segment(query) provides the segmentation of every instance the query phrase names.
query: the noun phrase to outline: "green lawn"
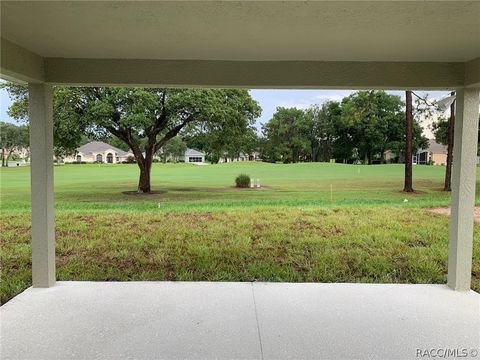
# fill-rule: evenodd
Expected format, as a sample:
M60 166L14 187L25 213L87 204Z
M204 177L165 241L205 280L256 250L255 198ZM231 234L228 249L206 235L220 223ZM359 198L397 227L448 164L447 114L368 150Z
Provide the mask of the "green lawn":
M123 191L135 190L138 174L137 165L68 165L55 167L56 232L58 280L182 280L368 282L445 283L448 239L448 219L428 213L425 208L449 205L449 194L441 191L445 167L415 166L414 171L414 184L417 194L407 195L400 192L403 184L403 167L399 165L363 166L328 164L297 164L236 163L202 166L183 164L155 164L152 171L152 186L158 193L146 196L124 194ZM5 301L30 285L31 270L30 258L29 167L0 169L2 212L0 261L2 265L1 300ZM263 188L238 190L233 187L234 179L241 172L260 179ZM480 233L477 225L475 230L473 287L480 291Z
M373 206L403 206L428 207L449 205L449 195L441 191L445 167L416 166L414 170L416 194L406 195L400 192L403 187L403 165L370 166L309 163L287 165L262 163L230 163L224 164L201 166L186 164L154 164L152 171L152 187L158 194L143 197L128 195L122 192L136 189L138 174L137 165L68 165L55 167L55 198L57 211L122 211L210 211L264 207ZM0 170L2 181L2 210L8 213L29 211L30 201L30 180L28 166ZM246 173L254 178L258 178L264 187L259 190L238 190L233 187L235 175Z

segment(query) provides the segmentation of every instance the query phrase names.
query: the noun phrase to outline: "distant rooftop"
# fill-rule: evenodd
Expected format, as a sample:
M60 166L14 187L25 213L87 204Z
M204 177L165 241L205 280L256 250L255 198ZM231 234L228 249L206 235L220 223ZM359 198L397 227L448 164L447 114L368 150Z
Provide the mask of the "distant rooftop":
M187 148L186 153L185 151L185 156L204 156L206 155L202 152L198 151L194 149Z
M428 149L424 149L432 153L439 154L447 154L447 147L448 146L437 143L434 139L429 139L429 145Z
M77 149L77 152L80 152L84 154L93 153L104 152L108 150L113 150L117 155L124 156L128 154L128 153L120 149L101 141L92 141L82 146Z

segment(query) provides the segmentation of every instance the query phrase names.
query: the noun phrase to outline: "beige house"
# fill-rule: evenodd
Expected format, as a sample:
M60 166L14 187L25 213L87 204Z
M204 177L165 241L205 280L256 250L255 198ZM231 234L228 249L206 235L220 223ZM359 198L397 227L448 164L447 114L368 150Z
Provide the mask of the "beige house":
M120 149L101 141L92 141L78 148L75 155L67 157L64 160L65 163L83 163L81 162L92 163L96 162L99 163L120 163L127 160L128 157L133 156L133 153L124 151Z
M426 149L420 149L414 157L414 163L424 165L428 164L439 165L446 165L447 161L447 146L437 143L435 140L431 139L429 141L429 147Z

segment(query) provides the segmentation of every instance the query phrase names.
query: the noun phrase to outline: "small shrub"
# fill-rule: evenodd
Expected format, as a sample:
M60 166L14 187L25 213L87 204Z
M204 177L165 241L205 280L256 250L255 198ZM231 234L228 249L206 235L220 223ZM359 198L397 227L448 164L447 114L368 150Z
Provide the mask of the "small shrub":
M236 187L243 188L248 188L250 185L251 180L250 179L249 175L245 174L241 174L237 176L235 180L236 186Z

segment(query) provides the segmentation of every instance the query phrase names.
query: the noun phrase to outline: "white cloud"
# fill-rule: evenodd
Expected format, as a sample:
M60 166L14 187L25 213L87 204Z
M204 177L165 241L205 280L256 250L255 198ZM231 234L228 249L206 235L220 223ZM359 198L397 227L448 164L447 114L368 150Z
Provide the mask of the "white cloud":
M306 109L312 105L312 103L304 102L298 103L300 102L294 103L296 102L281 102L278 104L278 108L279 107L291 108Z

